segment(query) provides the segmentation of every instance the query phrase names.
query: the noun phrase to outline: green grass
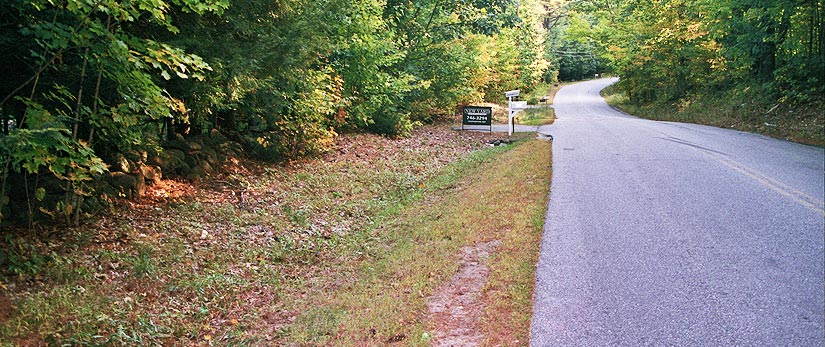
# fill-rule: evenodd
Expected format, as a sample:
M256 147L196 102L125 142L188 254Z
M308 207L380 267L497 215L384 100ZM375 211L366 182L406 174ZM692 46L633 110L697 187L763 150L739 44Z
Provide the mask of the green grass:
M548 124L552 124L555 119L554 109L550 107L543 107L539 108L532 108L526 109L519 113L517 117L518 124L528 125L535 126L539 126Z
M602 94L609 104L631 114L644 118L657 120L694 123L735 129L817 146L825 146L825 115L822 111L825 107L825 98L814 99L805 103L773 102L771 97L756 88L747 88L725 92L717 92L692 96L672 103L655 103L647 105L639 105L632 102L614 85L603 90Z
M533 214L545 208L549 161L535 155L550 155L546 143L527 141L519 145L469 151L485 147L483 138L491 134L460 133L432 128L422 130L422 136L399 140L366 135L354 135L353 146L344 146L339 159L307 161L284 167L257 167L253 163L219 179L245 189L247 204L238 204L232 192L192 186L171 181L163 194L168 200L152 203L129 203L131 207L79 229L56 233L53 239L35 233L6 238L0 274L0 298L14 306L13 311L0 311L0 346L25 344L135 346L143 345L202 346L310 345L369 341L381 345L390 339L405 344L426 343L427 327L422 315L422 296L454 272L454 251L484 235L507 241L507 236L485 233L506 230L525 232L518 228L505 228L486 218L477 221L461 211L462 207L483 208L491 216L517 215L529 205ZM511 201L494 188L511 184L508 176L538 189L536 200L511 203L517 211L498 211L506 205L475 206L478 201ZM501 299L521 303L513 314L526 312L532 277L501 288L521 293L519 300ZM528 167L546 176L521 178L513 169ZM526 332L523 318L514 327ZM193 192L176 198L177 191ZM530 269L513 265L507 269ZM534 165L541 158L546 165ZM479 184L468 178L479 177Z
M559 88L558 83L554 84L543 83L538 85L532 90L525 93L518 98L521 100L525 100L529 103L527 104L536 105L540 104L540 99L548 95L551 98L547 101L548 105L552 103L552 99L555 94Z
M525 109L517 115L517 124L537 126L552 124L556 118L554 110L552 106L555 96L559 89L569 83L558 83L554 84L542 84L538 86L532 91L525 94L522 99L527 100L529 105L547 106L543 107ZM540 98L548 97L544 104L540 103Z
M383 345L391 342L402 345L425 346L432 335L426 317L426 296L458 270L459 250L465 246L493 240L503 241L499 251L489 261L491 276L485 288L486 311L481 329L487 336L486 346L524 345L527 341L536 263L549 185L550 156L549 143L532 140L509 147L499 147L476 153L469 158L449 167L444 174L425 184L424 188L387 207L376 220L377 227L369 231L378 239L382 250L361 266L356 283L329 296L316 298L312 305L313 309L302 315L291 329L287 341L301 345Z

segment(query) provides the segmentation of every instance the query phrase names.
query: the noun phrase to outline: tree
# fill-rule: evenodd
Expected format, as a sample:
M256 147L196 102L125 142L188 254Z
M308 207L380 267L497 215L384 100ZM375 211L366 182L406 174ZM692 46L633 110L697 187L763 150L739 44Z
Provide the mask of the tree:
M171 1L137 0L123 3L110 0L90 1L70 0L14 0L3 4L2 11L8 24L3 30L3 63L12 73L8 82L3 85L0 106L3 122L2 150L0 154L3 202L13 202L6 193L26 195L28 217L34 212L32 195L42 202L47 192L65 195L63 199L41 210L78 222L84 197L90 193L86 184L93 176L106 170L99 157L100 152L109 147L121 148L136 144L146 133L144 129L173 116L172 111L179 101L165 93L159 85L160 80L176 77L201 79L209 66L199 57L153 39L152 33L177 30L168 14L174 8L184 12L202 13L223 11L228 4L221 0L175 0ZM36 182L41 174L57 177L62 188L56 191L45 192L43 187L27 184L32 176ZM10 176L25 183L14 186L18 192L8 192Z
M91 183L124 154L145 151L161 155L182 136L191 137L215 131L243 144L248 155L264 160L280 160L318 154L329 148L337 132L359 128L391 136L402 136L415 124L449 112L460 101L499 98L501 89L533 87L548 67L541 50L545 2L534 0L463 0L459 1L357 0L130 0L11 0L1 4L0 59L10 72L6 81L0 84L0 118L2 122L0 211L21 210L7 205L25 201L28 218L40 211L77 223L84 201L93 196ZM55 178L60 184L45 184Z
M571 3L571 17L587 18L592 27L578 32L572 37L586 37L598 43L600 56L607 59L622 78L620 85L634 102L643 103L675 101L697 92L727 90L733 88L745 89L754 85L775 95L790 100L804 101L823 94L824 62L822 33L825 26L822 14L823 0L798 0L768 1L752 0L650 2L637 0L605 1L590 0ZM568 26L566 35L572 35L586 25Z

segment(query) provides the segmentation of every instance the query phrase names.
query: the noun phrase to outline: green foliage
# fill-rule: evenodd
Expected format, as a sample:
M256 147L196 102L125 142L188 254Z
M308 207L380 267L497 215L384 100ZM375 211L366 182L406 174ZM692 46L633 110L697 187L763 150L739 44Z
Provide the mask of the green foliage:
M90 193L89 181L106 170L100 156L114 152L123 151L152 142L159 135L148 130L172 118L181 102L167 93L158 83L172 77L202 79L209 66L200 58L168 44L152 39L153 34L164 32L177 32L170 15L174 10L195 13L221 13L228 5L227 0L176 0L169 2L159 0L115 1L77 1L16 0L1 5L6 26L20 28L16 30L4 29L3 48L10 51L0 57L11 73L1 88L0 112L3 121L0 142L3 163L1 195L5 198L9 186L23 187L30 223L34 212L29 190L37 190L38 201L44 196L42 188L19 183L44 174L55 177L66 184L62 190L66 198L54 204L55 210L41 207L41 211L54 217L64 215L66 221L78 222L83 198ZM9 182L12 173L16 182Z
M4 187L47 173L67 182L60 210L72 209L76 223L92 177L101 173L102 162L134 150L158 151L179 133L198 136L214 129L245 145L247 154L263 160L279 160L316 155L329 149L337 132L362 129L393 137L406 135L413 126L453 112L456 103L500 99L502 90L537 86L548 65L542 52L544 1L480 0L445 1L373 0L243 0L127 0L13 0L0 4L0 46L0 60L10 73L0 87L0 117L3 142L9 158L28 155L23 166L18 159L3 170ZM24 133L46 129L56 134L55 143L45 143ZM49 190L41 198L56 201L57 190ZM30 195L40 188L36 184L17 195ZM29 147L38 147L38 152L17 153ZM54 204L42 212L54 213Z
M88 183L92 180L94 175L102 174L108 168L99 158L95 156L93 150L84 143L73 140L67 129L55 128L43 128L41 129L15 129L8 135L0 137L0 161L2 165L0 173L0 192L4 202L8 204L8 199L6 187L11 173L29 172L35 175L44 174L53 176L72 187L71 194L82 196L89 196L90 190ZM70 220L73 212L80 208L79 202L58 202L56 211L43 211L56 217L54 213L65 216L64 220ZM42 202L46 197L46 192L44 188L40 187L33 190L35 201ZM35 202L29 197L27 214L31 222ZM0 208L0 223L5 218Z
M23 170L33 173L37 173L44 169L61 180L76 182L87 182L91 180L93 174L100 174L106 169L106 165L94 155L93 151L86 145L72 140L67 130L56 128L47 128L43 129L16 129L7 136L3 137L0 143L8 157L3 159L8 161L10 170L17 172Z
M542 107L538 108L532 108L521 111L518 115L518 124L537 126L539 126L547 124L551 124L555 119L554 109L549 107Z
M748 88L768 91L771 99L804 103L825 94L825 26L824 5L822 0L808 1L786 0L769 2L753 0L697 1L684 0L660 2L625 0L607 4L601 1L570 2L568 17L570 24L562 34L561 46L582 43L582 37L597 45L595 49L597 55L606 59L621 77L620 85L631 102L641 104L677 102L691 98L694 94Z
M589 44L576 41L566 41L558 47L552 54L554 65L558 71L557 79L567 81L573 81L591 78L597 73L601 73L603 69L603 65L593 53L593 47Z
M547 28L547 33L545 43L547 57L551 65L544 77L544 82L551 83L559 80L566 81L579 80L591 78L596 74L608 70L608 61L602 56L594 31L599 28L597 18L587 15L593 10L581 8L587 3L575 3L564 1L555 1L550 4L549 13L544 23Z
M52 254L43 254L40 249L28 242L23 238L16 238L9 235L3 235L2 250L0 253L0 264L1 268L0 279L4 275L31 275L40 273L55 256Z

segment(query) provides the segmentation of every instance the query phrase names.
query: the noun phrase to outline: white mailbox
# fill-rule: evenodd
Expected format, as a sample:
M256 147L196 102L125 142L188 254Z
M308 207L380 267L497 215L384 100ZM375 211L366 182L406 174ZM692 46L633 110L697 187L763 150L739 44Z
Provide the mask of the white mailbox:
M508 98L508 135L512 136L514 130L514 126L513 119L515 113L519 110L527 108L526 101L513 101L513 98L518 96L520 94L520 90L516 90L506 91L504 96Z

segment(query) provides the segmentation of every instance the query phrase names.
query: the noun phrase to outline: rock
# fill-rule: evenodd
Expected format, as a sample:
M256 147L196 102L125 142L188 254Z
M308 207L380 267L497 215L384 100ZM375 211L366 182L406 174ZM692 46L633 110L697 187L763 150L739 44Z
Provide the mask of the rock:
M143 165L140 169L145 179L151 182L156 183L160 182L162 179L162 171L160 167L156 166L148 165Z
M184 158L184 163L188 165L189 167L193 168L199 165L199 161L195 156L191 155L186 155Z
M120 193L131 199L136 192L138 183L136 177L123 172L111 172L108 178L108 182L114 189L115 193Z
M174 149L168 151L169 155L173 158L175 162L184 163L186 158L186 153L180 150L174 150Z
M192 167L185 163L181 163L179 167L178 166L174 172L178 175L184 177L188 177L192 172Z
M95 190L98 195L105 195L109 197L116 197L118 194L118 190L112 186L109 182L108 176L107 179L100 180L97 184Z
M135 187L133 192L136 193L136 198L145 194L147 185L146 184L144 176L138 170L138 174L134 175L133 178L134 176L136 182Z
M488 145L493 146L501 146L506 145L511 143L512 141L508 139L497 139L493 140L490 140L486 142Z
M150 165L160 166L161 158L159 154L152 154L150 155L149 155L146 163Z
M225 142L228 139L217 129L213 129L210 131L209 136L214 142L219 143Z
M201 142L197 141L191 141L187 143L189 144L190 151L195 152L199 151L203 149L203 145Z
M131 150L124 154L125 158L131 162L137 164L138 166L144 164L148 162L148 153L143 150Z
M115 155L113 166L112 164L111 168L115 171L126 173L131 172L132 167L127 158L123 154L119 153Z
M183 151L188 151L191 149L188 142L186 140L181 134L175 133L173 138L168 140L165 146L166 148L175 149Z
M131 160L127 159L126 160L130 169L130 171L123 171L129 173L134 173L139 170L139 164Z
M222 160L219 157L217 152L212 148L208 146L205 146L198 156L201 161L204 161L212 165L219 165Z
M154 164L160 167L162 172L169 174L177 172L181 165L185 165L185 161L186 155L183 151L175 149L167 149L161 153L157 158Z
M206 174L203 166L198 165L192 167L191 171L187 174L184 176L188 179L192 179L203 178Z
M233 141L229 141L224 143L223 143L218 146L218 150L226 156L234 157L238 157L243 151L243 147L240 143Z

